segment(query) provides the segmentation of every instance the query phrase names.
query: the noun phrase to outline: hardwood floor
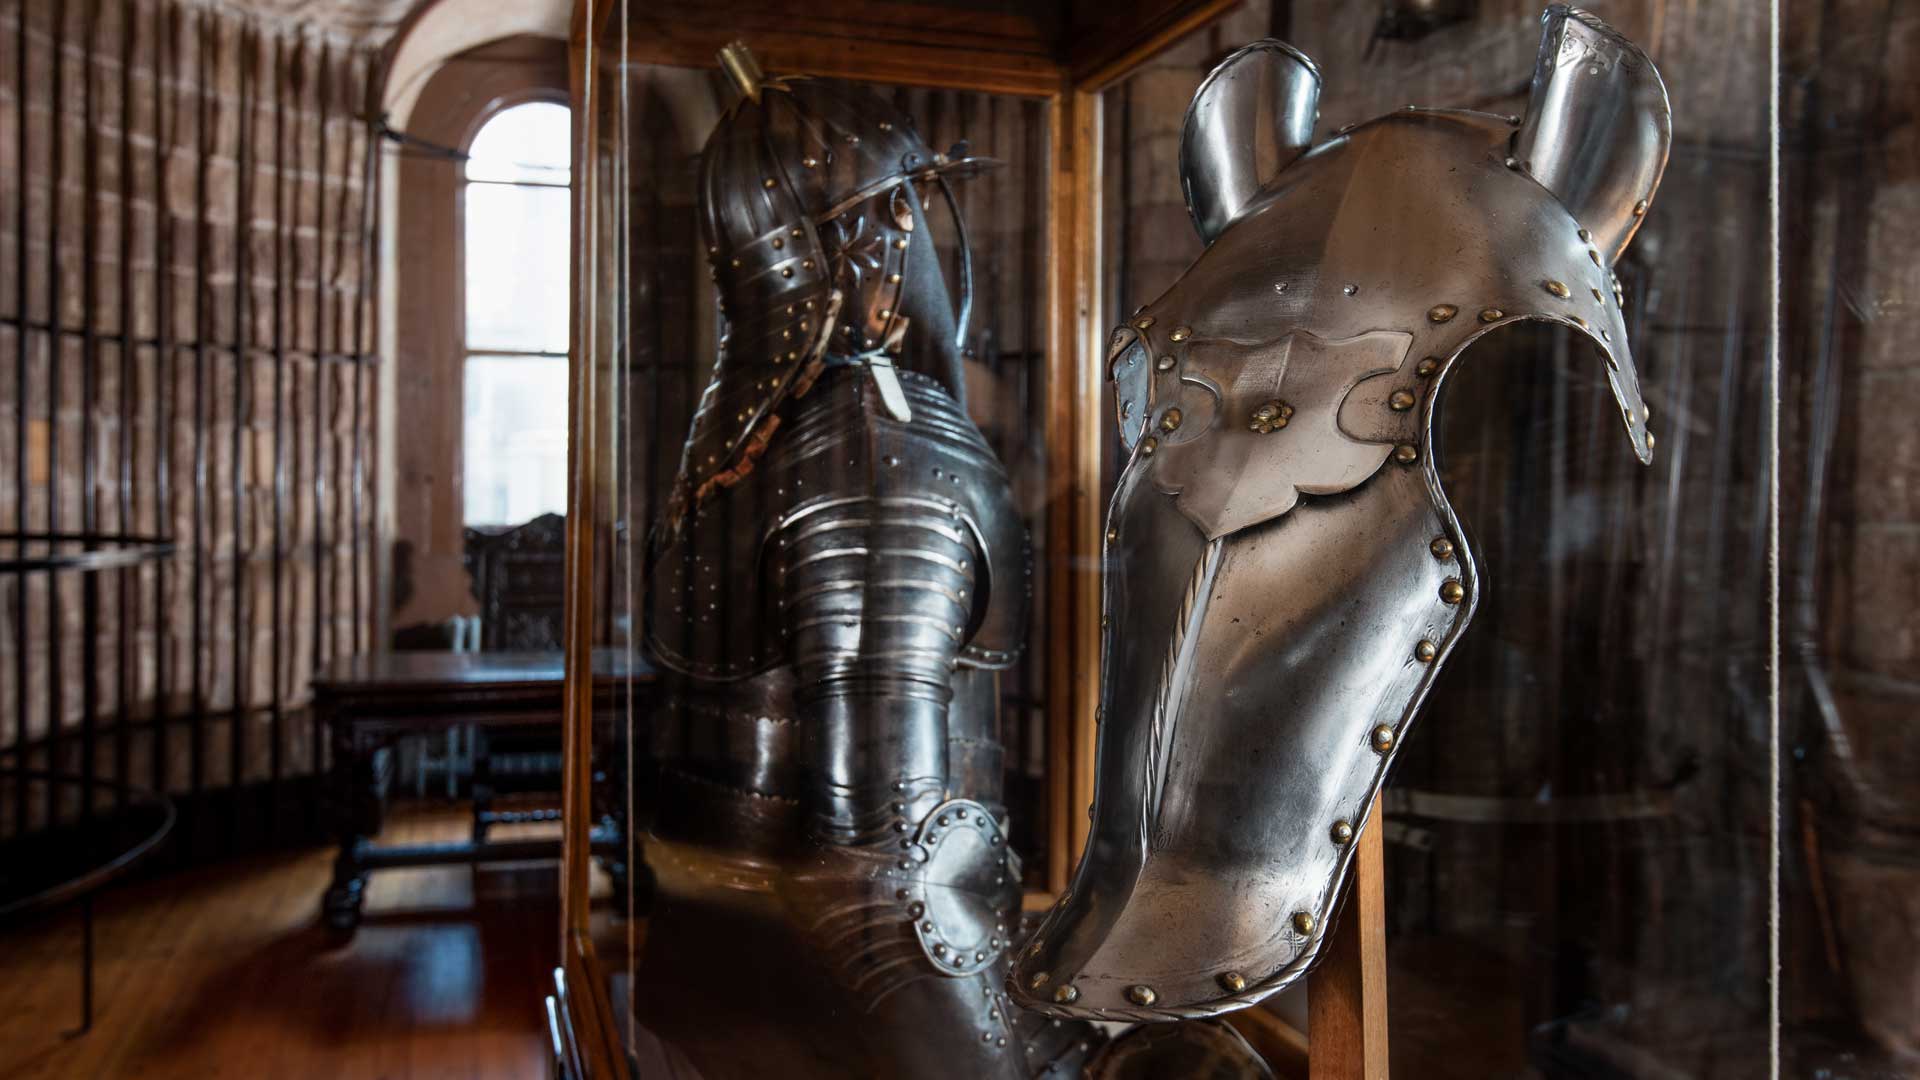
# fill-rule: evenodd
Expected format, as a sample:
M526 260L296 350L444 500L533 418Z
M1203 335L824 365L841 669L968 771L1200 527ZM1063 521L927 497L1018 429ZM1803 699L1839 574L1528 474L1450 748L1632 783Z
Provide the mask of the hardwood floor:
M62 1037L78 1020L78 911L0 934L0 1080L52 1078L538 1078L545 1075L544 997L555 955L559 919L554 867L440 868L375 873L369 884L366 922L349 941L334 939L317 921L319 895L329 876L332 851L318 849L175 874L108 891L96 905L96 1013L94 1030L75 1039ZM457 840L468 827L462 810L442 808L396 814L382 840Z

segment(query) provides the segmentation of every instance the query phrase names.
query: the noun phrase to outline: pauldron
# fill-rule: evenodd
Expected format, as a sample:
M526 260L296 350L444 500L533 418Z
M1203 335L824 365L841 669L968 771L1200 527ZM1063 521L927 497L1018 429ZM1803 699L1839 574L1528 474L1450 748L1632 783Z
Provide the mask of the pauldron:
M1555 324L1592 347L1638 458L1648 462L1654 444L1627 342L1615 265L1646 211L1665 165L1671 125L1664 86L1646 55L1588 14L1551 7L1525 118L1408 106L1308 148L1321 75L1309 59L1279 42L1259 42L1227 58L1201 86L1186 117L1181 168L1189 206L1207 249L1175 285L1113 334L1105 360L1128 460L1110 507L1106 540L1102 701L1091 839L1070 888L1017 959L1008 985L1015 1000L1059 1016L1153 1021L1201 1017L1253 1004L1292 983L1311 967L1329 933L1352 852L1383 780L1439 670L1473 614L1481 583L1467 535L1446 497L1433 453L1436 405L1461 355L1477 342L1521 321Z

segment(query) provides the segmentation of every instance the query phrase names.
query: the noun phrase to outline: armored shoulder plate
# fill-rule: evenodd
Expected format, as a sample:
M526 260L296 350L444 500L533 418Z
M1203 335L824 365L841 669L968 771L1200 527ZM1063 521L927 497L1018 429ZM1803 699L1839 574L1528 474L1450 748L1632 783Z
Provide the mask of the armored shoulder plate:
M1009 987L1018 1000L1063 1016L1170 1021L1253 1004L1302 976L1325 942L1351 853L1388 767L1478 599L1479 574L1432 457L1435 402L1460 356L1483 337L1522 320L1558 324L1587 342L1618 400L1621 422L1638 457L1649 461L1654 442L1627 344L1614 263L1647 209L1664 164L1670 129L1664 87L1645 55L1588 14L1552 7L1526 119L1413 106L1353 128L1298 156L1283 150L1300 130L1273 118L1311 116L1319 77L1298 53L1267 43L1236 53L1204 84L1189 117L1182 169L1196 223L1210 245L1181 279L1113 336L1107 359L1127 461L1109 512L1100 733L1092 837L1071 887L1018 960ZM1220 104L1242 87L1282 101ZM1249 168L1274 169L1250 192Z

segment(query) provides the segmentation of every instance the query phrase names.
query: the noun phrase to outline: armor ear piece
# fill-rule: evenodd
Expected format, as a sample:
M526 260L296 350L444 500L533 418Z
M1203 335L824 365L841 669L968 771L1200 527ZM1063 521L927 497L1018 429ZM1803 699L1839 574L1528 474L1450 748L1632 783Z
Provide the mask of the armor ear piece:
M1512 163L1553 193L1591 235L1591 242L1611 266L1624 250L1643 217L1664 172L1673 132L1667 90L1649 56L1590 13L1556 4L1547 9L1525 120L1513 137Z
M1198 234L1208 246L1241 214L1262 188L1310 147L1322 80L1317 65L1298 49L1274 39L1264 39L1234 52L1213 69L1195 93L1184 120L1180 159L1182 186Z

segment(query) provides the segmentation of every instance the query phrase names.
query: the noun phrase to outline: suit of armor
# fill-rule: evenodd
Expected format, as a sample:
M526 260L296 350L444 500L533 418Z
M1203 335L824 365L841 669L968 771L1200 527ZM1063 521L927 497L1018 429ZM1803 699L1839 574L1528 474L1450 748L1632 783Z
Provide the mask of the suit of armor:
M1091 1044L1087 1029L1012 1010L1001 987L1020 910L1020 863L1007 842L995 678L1016 657L1027 606L1028 550L1005 473L964 408L960 350L968 303L955 304L930 236L923 195L981 163L930 151L899 112L865 90L829 80L764 78L742 48L722 55L744 96L722 118L702 155L702 214L725 325L721 356L693 420L679 481L650 545L648 645L670 675L651 750L662 771L648 856L658 886L634 997L638 1017L705 1075L1025 1077L1055 1066L1072 1072Z
M1019 955L1009 986L1015 1000L1058 1016L1153 1021L1211 1015L1255 1003L1302 977L1325 944L1351 855L1380 785L1440 667L1472 617L1481 582L1467 535L1446 497L1434 456L1435 410L1450 373L1472 344L1520 320L1554 324L1592 348L1638 457L1649 461L1654 442L1625 338L1621 291L1612 270L1647 209L1666 161L1671 126L1665 90L1648 57L1587 13L1551 7L1525 118L1410 106L1309 147L1321 74L1309 59L1279 42L1259 42L1226 59L1199 89L1186 119L1181 171L1194 221L1208 247L1180 280L1113 335L1107 359L1127 461L1108 514L1102 702L1092 837L1070 889Z

